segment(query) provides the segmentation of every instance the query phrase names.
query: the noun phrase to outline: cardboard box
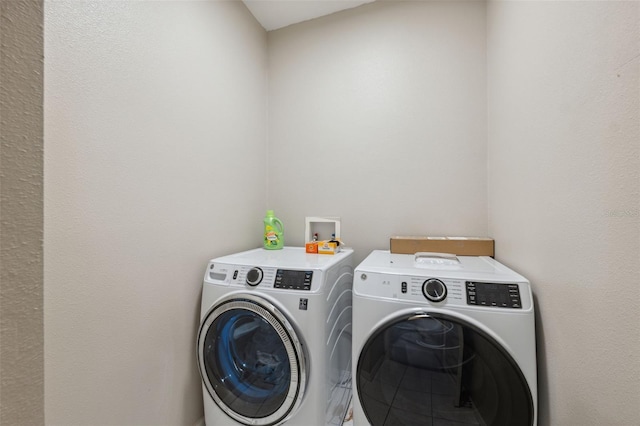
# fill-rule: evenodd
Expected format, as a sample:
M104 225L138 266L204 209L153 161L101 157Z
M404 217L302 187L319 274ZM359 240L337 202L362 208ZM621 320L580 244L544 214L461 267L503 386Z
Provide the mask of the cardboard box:
M478 237L431 237L409 236L395 236L390 238L390 249L391 253L409 254L414 254L418 252L428 252L447 253L464 256L494 256L494 240L490 238Z
M306 253L317 254L318 252L318 242L309 242L305 244Z

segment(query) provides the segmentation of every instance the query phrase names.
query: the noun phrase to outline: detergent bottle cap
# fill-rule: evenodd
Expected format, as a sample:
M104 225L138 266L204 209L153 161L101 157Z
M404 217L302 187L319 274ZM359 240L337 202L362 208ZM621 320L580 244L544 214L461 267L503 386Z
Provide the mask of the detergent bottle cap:
M274 211L272 210L267 210L266 212L266 216L274 216Z

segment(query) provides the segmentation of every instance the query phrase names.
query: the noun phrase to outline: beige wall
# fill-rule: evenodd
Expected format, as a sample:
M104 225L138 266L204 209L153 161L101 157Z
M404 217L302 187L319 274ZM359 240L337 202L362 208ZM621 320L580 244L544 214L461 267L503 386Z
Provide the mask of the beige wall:
M347 239L362 258L372 249L386 246L390 233L488 233L497 239L497 257L531 278L537 298L541 425L623 425L639 423L638 311L640 266L639 192L640 90L638 39L639 5L634 2L491 2L470 4L456 2L373 4L270 34L269 151L264 146L267 48L265 34L238 3L48 2L45 20L45 301L46 394L42 390L42 282L39 252L42 168L39 164L41 73L41 16L37 2L2 2L1 202L2 307L0 317L0 424L42 424L46 406L46 424L194 424L201 415L201 397L193 353L202 264L208 257L256 245L261 226L245 227L263 214L265 199L288 224L287 244L301 244L304 215L342 215ZM5 97L11 88L28 94L22 123L16 129L6 116L18 99ZM35 149L6 171L8 155L22 150L15 136L27 137ZM15 177L31 194L18 210L10 201L23 190L6 184ZM329 165L335 176L322 180L305 177L309 168ZM27 233L14 225L24 218L32 225ZM18 293L8 292L19 275ZM469 92L470 103L463 102L461 92ZM472 204L476 212L459 211ZM36 72L22 71L22 62Z
M43 192L42 150L43 44L42 31L43 15L42 1L0 1L0 425L39 425L44 423L43 320L42 252Z
M489 234L497 240L497 257L531 278L537 296L541 425L626 425L640 422L638 361L640 324L635 318L639 308L639 143L638 2L499 2L481 3L437 2L379 2L363 7L269 33L269 203L290 224L307 215L334 215L343 217L343 235L361 260L372 249L386 247L391 234ZM288 242L302 243L302 226L289 227Z
M356 260L362 260L373 248L388 248L389 236L394 234L487 235L486 176L486 83L485 6L483 2L377 2L343 12L269 33L269 133L268 202L288 225L287 244L302 245L305 216L341 216L343 226L342 238L356 250Z
M195 344L203 270L209 257L259 246L265 205L266 61L266 34L241 2L128 2L51 1L45 6L45 284L45 412L47 425L194 425L202 415L202 394L195 359Z
M585 426L640 424L640 213L640 2L489 2L488 15L489 136L488 141L489 198L489 232L496 240L496 257L530 277L537 300L541 425Z

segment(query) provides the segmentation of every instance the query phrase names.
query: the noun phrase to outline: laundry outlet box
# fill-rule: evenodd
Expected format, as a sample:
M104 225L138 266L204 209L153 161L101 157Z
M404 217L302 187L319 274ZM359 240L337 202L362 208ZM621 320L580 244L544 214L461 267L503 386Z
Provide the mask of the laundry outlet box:
M414 254L418 252L430 252L447 253L464 256L494 256L494 240L490 238L480 237L439 237L417 236L394 236L390 238L390 249L391 253L406 254Z

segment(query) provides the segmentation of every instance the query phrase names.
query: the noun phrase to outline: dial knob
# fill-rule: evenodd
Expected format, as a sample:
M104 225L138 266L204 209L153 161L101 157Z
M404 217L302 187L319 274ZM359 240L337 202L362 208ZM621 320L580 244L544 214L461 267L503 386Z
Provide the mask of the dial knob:
M429 279L424 281L422 288L423 295L430 301L434 302L438 302L442 301L446 298L447 294L447 288L445 284L441 281L437 279Z
M256 286L262 281L263 277L263 272L260 268L256 267L255 267L248 271L246 278L246 283L251 286Z

